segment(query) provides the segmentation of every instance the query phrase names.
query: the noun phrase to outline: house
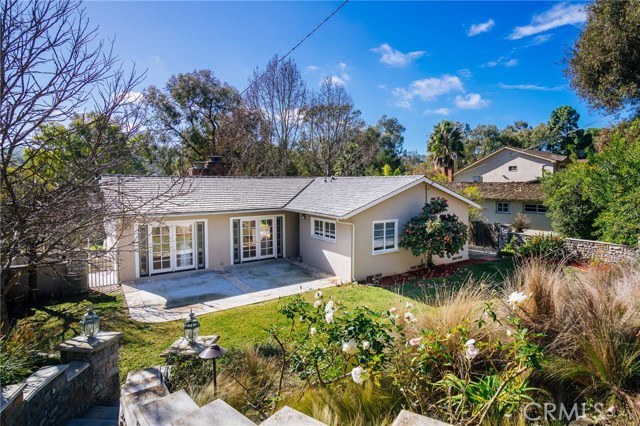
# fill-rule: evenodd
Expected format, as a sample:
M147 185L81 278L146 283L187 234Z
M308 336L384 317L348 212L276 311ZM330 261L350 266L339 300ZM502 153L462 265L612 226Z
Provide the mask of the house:
M537 150L527 149L520 149L509 147L503 147L454 173L452 181L459 182L530 182L538 180L546 173L553 173L565 167L571 161L568 157Z
M542 204L543 194L540 182L449 182L444 185L454 192L462 193L467 188L472 186L477 188L482 199L483 219L489 223L512 224L515 214L522 213L531 220L531 229L541 231L551 231L551 223L549 218L546 214L546 207Z
M425 203L433 197L445 197L449 203L449 212L457 214L463 222L468 222L469 207L481 207L464 197L422 176L299 178L189 176L181 179L173 177L144 177L115 175L101 177L101 187L104 201L112 213L122 212L116 221L107 222L107 245L114 248L118 254L120 282L151 275L193 269L209 269L220 270L234 264L277 258L293 258L337 276L343 281L364 280L401 273L419 265L421 260L398 246L399 235L410 218L420 213ZM436 263L468 259L466 247L451 259L435 259Z
M554 154L548 152L530 149L520 149L509 147L503 147L454 173L452 182L446 184L447 188L459 192L470 186L477 187L483 200L482 205L484 218L490 223L511 224L516 213L521 213L528 217L531 222L531 229L542 231L552 231L550 219L546 214L546 208L543 204L543 194L540 183L540 179L546 173L553 173L565 167L571 160L566 156Z

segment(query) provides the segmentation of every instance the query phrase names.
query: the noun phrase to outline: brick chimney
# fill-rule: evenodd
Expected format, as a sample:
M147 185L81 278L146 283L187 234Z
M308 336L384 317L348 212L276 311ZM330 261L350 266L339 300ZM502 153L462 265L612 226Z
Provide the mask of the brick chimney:
M227 170L226 165L224 161L221 156L211 156L208 161L202 162L196 162L194 167L192 167L187 171L190 176L227 176Z

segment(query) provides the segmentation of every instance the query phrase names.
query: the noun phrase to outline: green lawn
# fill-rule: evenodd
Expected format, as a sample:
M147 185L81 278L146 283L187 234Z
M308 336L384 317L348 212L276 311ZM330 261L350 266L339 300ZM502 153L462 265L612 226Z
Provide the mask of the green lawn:
M78 322L87 307L92 306L101 319L102 330L119 331L124 333L120 357L121 379L130 371L163 363L160 353L182 334L182 321L150 324L130 320L122 294L110 295L95 293L76 297L63 302L40 307L30 316L19 321L17 330L21 342L28 342L28 348L53 352L53 347L64 340L80 334ZM449 287L456 288L470 278L483 279L487 282L499 283L504 275L512 273L514 266L512 259L472 265L462 268L450 277L424 280L389 289L371 286L349 285L323 290L325 295L343 303L347 309L357 306L367 306L375 311L385 311L392 305L401 306L408 298L428 302L438 288ZM220 344L228 348L243 348L269 340L266 329L278 321L277 308L282 300L274 300L201 316L201 335L220 334ZM313 298L313 294L307 293L302 296L310 302Z
M29 349L35 349L53 351L53 347L64 340L80 334L78 321L88 306L92 306L101 319L101 329L124 332L120 357L121 380L126 376L126 372L163 363L160 353L182 334L182 321L176 321L165 323L149 324L137 322L130 319L121 294L107 295L94 293L74 298L67 301L38 308L32 315L19 321L18 326L21 341L34 342L29 344ZM254 344L268 341L268 335L265 330L278 320L277 309L282 300L274 300L266 302L200 316L201 334L206 335L217 334L221 335L220 344L228 348L245 348ZM344 304L347 309L357 306L367 306L376 311L383 311L395 304L403 304L406 299L391 291L370 286L354 285L347 285L323 290L325 296L330 296ZM307 293L302 296L310 302L313 298L313 294Z
M489 285L494 285L498 286L503 283L505 278L514 273L516 265L513 258L505 258L489 262L485 262L469 265L459 269L449 277L418 280L396 287L394 291L403 296L428 303L432 300L436 293L440 289L454 289L459 288L465 283L472 279L475 282L483 282Z

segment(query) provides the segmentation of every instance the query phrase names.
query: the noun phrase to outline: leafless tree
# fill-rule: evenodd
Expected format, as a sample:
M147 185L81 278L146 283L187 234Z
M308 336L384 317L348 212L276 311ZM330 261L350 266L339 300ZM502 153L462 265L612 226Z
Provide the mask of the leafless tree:
M364 123L360 116L360 112L354 108L353 102L343 86L335 83L330 79L325 79L321 84L320 90L312 95L309 106L304 109L303 118L305 126L304 130L305 136L301 148L301 154L308 165L310 174L322 174L329 176L334 174L337 161L345 154L350 143L364 127Z
M296 148L299 138L301 126L301 113L306 103L307 91L304 81L293 59L282 61L276 56L267 63L265 70L256 70L249 82L249 89L245 96L247 106L258 114L262 122L264 136L273 146L277 147L273 174L284 176L292 174L291 165L291 152Z
M100 41L96 29L91 27L82 5L74 1L0 0L2 5L0 28L0 95L1 183L0 256L2 271L1 309L3 326L7 326L6 298L13 286L20 282L23 274L28 274L31 301L37 297L37 267L86 257L87 238L103 236L103 224L110 214L124 214L125 206L120 204L117 209L107 209L101 200L98 183L101 175L125 169L136 156L137 142L133 137L138 127L138 110L133 90L142 78L134 70L126 71L121 61L112 53L111 44ZM83 146L78 155L67 155L79 144ZM21 268L15 265L26 265L26 272Z

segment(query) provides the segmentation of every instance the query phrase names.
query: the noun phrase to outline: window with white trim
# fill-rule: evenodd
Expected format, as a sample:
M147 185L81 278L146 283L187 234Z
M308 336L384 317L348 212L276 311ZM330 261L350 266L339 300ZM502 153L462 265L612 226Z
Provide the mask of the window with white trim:
M317 218L312 218L311 222L312 226L311 234L313 237L323 239L334 242L336 241L336 222L334 221Z
M373 240L372 242L374 254L396 251L398 249L397 245L398 241L398 222L397 218L392 220L376 221L373 222Z
M510 211L510 207L509 202L503 201L498 201L496 204L496 212L499 213L509 213Z
M526 213L546 213L547 210L545 206L541 204L524 204L524 209L522 210Z

